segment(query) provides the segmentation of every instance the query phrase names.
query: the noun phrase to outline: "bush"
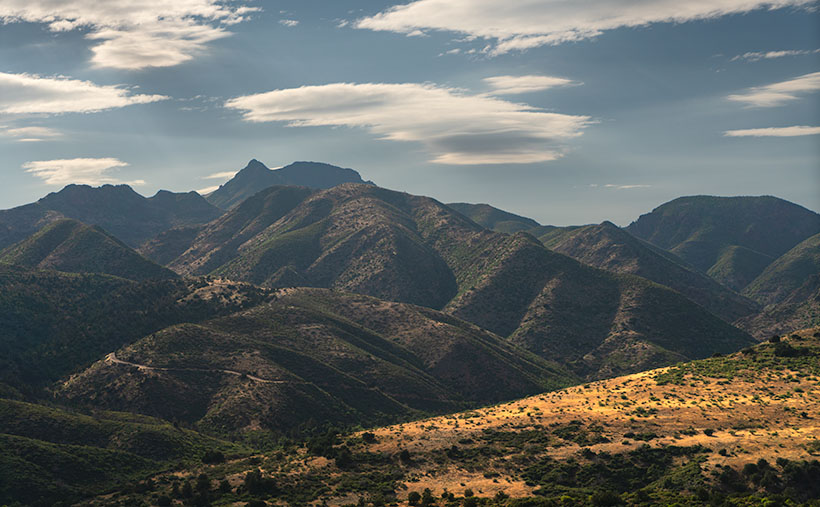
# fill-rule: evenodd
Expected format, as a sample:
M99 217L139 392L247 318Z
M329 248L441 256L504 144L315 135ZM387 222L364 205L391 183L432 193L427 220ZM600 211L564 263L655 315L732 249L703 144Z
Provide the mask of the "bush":
M590 503L595 506L604 507L622 505L623 503L619 495L611 491L605 490L597 491L590 496Z
M408 501L410 505L417 505L420 500L421 500L422 496L418 492L414 491L413 491L408 494Z
M774 354L779 357L795 357L800 355L799 350L793 347L789 344L784 342L779 342L775 344Z
M209 450L204 454L202 458L202 462L206 464L215 464L222 463L226 460L224 454L220 451Z
M377 440L375 435L371 432L366 432L362 434L362 439L365 443L370 444L375 443Z
M774 336L770 337L768 341L771 343L778 343L782 340L781 339L779 335L772 335Z
M162 495L157 498L157 505L160 507L168 507L172 505L172 500L168 496Z

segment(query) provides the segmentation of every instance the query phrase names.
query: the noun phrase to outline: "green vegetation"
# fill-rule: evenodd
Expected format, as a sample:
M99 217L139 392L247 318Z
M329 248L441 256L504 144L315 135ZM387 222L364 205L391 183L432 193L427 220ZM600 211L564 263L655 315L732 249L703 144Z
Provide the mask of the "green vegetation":
M450 203L446 206L464 215L483 227L498 232L511 234L516 232L529 230L541 226L534 220L504 211L486 204Z

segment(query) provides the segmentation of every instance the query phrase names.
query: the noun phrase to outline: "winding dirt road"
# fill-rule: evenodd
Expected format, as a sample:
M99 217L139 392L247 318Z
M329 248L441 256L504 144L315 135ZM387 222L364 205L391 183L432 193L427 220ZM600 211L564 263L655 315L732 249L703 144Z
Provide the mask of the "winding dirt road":
M167 371L171 372L176 371L214 372L246 378L256 382L274 384L283 384L304 383L304 382L281 380L273 380L265 379L248 374L236 371L223 369L180 368L156 367L125 361L117 358L115 351L107 355L104 360L109 363L125 365L135 367L142 371Z

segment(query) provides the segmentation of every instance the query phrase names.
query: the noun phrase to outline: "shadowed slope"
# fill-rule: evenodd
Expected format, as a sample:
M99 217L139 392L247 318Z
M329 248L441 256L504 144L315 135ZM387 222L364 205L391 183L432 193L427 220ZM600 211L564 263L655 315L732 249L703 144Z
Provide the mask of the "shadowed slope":
M511 233L528 230L539 226L538 222L529 218L513 214L486 204L454 203L449 203L447 206L466 216L483 227L490 229L497 232Z

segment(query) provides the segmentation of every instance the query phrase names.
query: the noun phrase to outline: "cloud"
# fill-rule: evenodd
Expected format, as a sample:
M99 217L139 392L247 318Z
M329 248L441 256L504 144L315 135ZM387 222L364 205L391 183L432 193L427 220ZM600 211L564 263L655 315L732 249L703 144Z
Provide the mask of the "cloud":
M217 185L213 185L215 186L211 186L197 190L196 192L201 195L206 195L217 190L221 186Z
M283 19L278 22L284 26L289 27L293 27L297 26L300 22L298 20L288 19Z
M137 180L126 182L121 181L107 174L113 169L128 166L128 164L115 158L76 158L74 159L64 159L27 162L22 166L26 171L44 180L46 184L53 185L81 184L94 185L124 183L131 185L141 185L146 183L142 180Z
M227 179L231 178L236 175L237 171L227 171L214 173L203 177L203 179Z
M786 50L762 52L749 52L733 57L730 61L746 60L747 61L754 62L766 59L774 59L792 56L800 56L820 53L820 49L816 49L814 50Z
M788 127L779 127L761 128L747 129L731 130L724 132L724 136L729 137L792 137L812 135L820 135L820 127L814 126L790 126Z
M30 74L12 74L0 72L0 113L15 114L53 114L77 112L82 113L94 112L137 104L143 104L168 99L162 95L132 95L128 89L117 86L101 86L88 81L77 80L61 77L42 77Z
M539 75L527 75L523 76L498 76L486 78L483 81L489 85L492 89L491 95L503 95L520 94L540 91L556 87L575 85L581 84L568 79L556 77Z
M10 127L0 126L0 135L16 138L16 142L38 142L47 139L61 137L62 133L56 130L49 128L36 126L22 127Z
M635 27L658 23L679 23L696 20L711 19L730 14L743 13L759 9L775 9L793 6L809 6L817 0L540 0L417 0L406 4L395 6L373 16L360 19L353 24L356 28L407 34L422 30L448 31L493 41L487 51L491 54L499 54L546 45L553 45L594 37L606 31L622 27Z
M89 30L85 38L100 42L92 47L92 62L97 66L125 69L174 66L189 60L203 52L209 42L231 35L225 27L244 21L247 14L260 10L228 1L214 0L114 0L3 0L0 4L0 21L45 23L53 33L81 29Z
M605 184L604 187L609 188L620 190L627 189L632 189L651 188L651 185L645 184L633 184L623 185L609 184Z
M325 126L343 126L364 128L386 140L420 142L434 155L433 162L458 165L542 162L557 159L564 154L566 141L581 135L584 128L592 122L589 117L547 112L524 104L510 102L486 95L471 95L462 90L435 86L430 84L337 83L273 91L234 98L226 102L225 107L241 111L245 120L251 122L285 122L292 127Z
M816 72L798 77L793 79L764 86L750 88L745 93L729 95L728 99L733 101L745 103L748 107L772 107L779 106L798 99L800 94L808 93L813 91L820 90L820 72Z

